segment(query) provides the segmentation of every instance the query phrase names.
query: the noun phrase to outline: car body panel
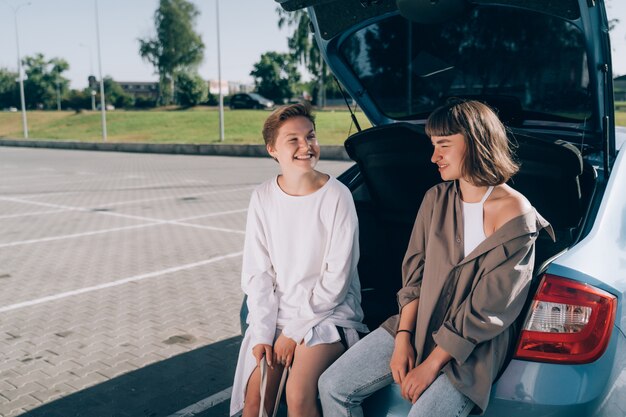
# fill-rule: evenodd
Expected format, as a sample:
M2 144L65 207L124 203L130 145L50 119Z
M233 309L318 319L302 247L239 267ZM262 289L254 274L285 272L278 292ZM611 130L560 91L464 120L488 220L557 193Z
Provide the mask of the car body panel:
M548 271L557 275L564 276L584 282L588 282L617 296L619 301L616 324L623 332L626 327L626 314L623 303L626 287L626 157L626 153L622 150L618 155L612 169L611 175L604 191L604 195L591 230L587 236L551 264Z
M601 358L591 364L572 366L512 360L502 377L492 388L490 404L483 417L517 417L540 416L563 417L586 417L591 415L607 417L624 415L622 410L626 409L626 399L619 390L611 390L612 386L626 384L626 339L623 333L615 331L606 351ZM368 399L365 405L369 415L381 417L406 417L412 405L408 401L401 399L400 389L397 384L392 384ZM621 363L621 371L612 364Z
M230 99L230 105L231 109L269 109L274 106L274 102L259 95L255 93L238 93L233 95Z

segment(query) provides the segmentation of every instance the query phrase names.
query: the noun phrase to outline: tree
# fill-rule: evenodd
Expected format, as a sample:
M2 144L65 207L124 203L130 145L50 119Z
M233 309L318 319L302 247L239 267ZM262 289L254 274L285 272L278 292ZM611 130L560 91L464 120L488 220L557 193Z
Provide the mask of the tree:
M104 78L104 87L106 102L112 104L117 108L129 108L134 106L134 101L132 96L126 93L118 83L114 81L112 77L106 76ZM98 91L97 101L99 102L99 93Z
M62 102L62 108L76 110L74 111L79 112L83 109L91 109L91 89L87 88L83 90L76 90L72 89L67 93Z
M183 106L188 107L195 106L206 101L208 97L208 86L206 81L202 79L202 77L196 73L181 72L177 76L177 94L178 102Z
M28 56L24 58L23 62L26 78L24 85L26 104L27 108L38 108L49 109L56 108L58 91L63 95L68 90L69 80L60 75L65 71L69 69L69 64L64 59L58 58L47 59L40 53L33 56Z
M186 0L160 0L159 5L154 15L156 33L153 38L139 39L140 46L139 51L142 58L152 64L159 76L160 90L162 104L168 104L174 101L175 85L175 77L177 72L193 70L203 61L204 45L199 34L194 31L195 22L200 13L194 4Z
M294 89L300 78L295 63L290 55L271 51L263 54L259 62L255 63L250 75L254 77L255 86L258 93L276 102L280 102L284 99L291 98L294 94Z
M341 95L333 79L329 74L329 70L321 55L319 48L310 29L312 23L307 12L303 9L292 12L284 11L279 5L276 9L279 16L278 25L281 29L285 27L294 29L291 35L288 39L288 47L293 60L305 66L314 79L313 88L312 92L317 99L318 105L323 106L327 95L327 89L334 97Z
M307 70L316 78L320 77L324 64L319 49L314 39L313 33L309 30L311 23L310 19L306 10L299 10L292 12L284 11L279 5L276 10L279 16L278 27L281 29L285 27L294 29L288 40L288 46L291 54L295 61L306 66Z
M0 109L5 108L14 107L19 108L19 99L18 86L17 82L18 74L10 71L4 68L0 68Z

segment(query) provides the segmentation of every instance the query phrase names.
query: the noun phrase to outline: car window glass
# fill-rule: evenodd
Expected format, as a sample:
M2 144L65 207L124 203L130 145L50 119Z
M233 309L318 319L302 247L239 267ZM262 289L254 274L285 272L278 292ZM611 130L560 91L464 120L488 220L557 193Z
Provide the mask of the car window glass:
M526 119L546 119L579 122L591 116L592 110L586 54L582 33L570 22L551 16L519 9L483 6L475 8L458 18L443 23L429 25L413 23L398 15L379 21L352 34L340 46L341 54L383 113L394 119L408 119L427 114L450 96L506 96L522 108Z

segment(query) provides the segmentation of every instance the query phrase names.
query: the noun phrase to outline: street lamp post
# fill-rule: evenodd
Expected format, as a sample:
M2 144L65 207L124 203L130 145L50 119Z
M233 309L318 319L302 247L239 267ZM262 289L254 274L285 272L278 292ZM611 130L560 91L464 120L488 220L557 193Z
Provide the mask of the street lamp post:
M60 81L57 77L56 81L57 97L57 111L61 111L61 94Z
M221 76L221 59L220 44L219 9L219 0L216 0L217 39L218 75L219 102L219 135L220 141L224 141L224 113L223 98Z
M28 127L25 104L25 99L22 66L19 45L19 34L18 25L17 14L20 8L27 6L31 4L30 2L15 7L7 3L13 11L14 15L14 20L16 39L17 58L18 70L18 74L20 89L21 110L22 116L23 134L25 139L29 138L28 137Z
M102 74L102 64L101 59L100 40L99 21L98 8L98 0L95 0L95 9L96 25L97 39L98 61L99 68L100 86L100 100L101 104L102 126L102 135L103 141L107 141L106 115L106 109L104 91L104 86Z

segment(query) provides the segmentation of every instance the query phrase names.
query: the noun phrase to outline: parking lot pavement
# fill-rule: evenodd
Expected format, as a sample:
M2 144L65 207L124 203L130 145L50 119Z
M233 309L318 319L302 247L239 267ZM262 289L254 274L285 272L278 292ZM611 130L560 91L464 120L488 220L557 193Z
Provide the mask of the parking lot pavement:
M227 416L227 399L240 339L238 314L242 296L239 279L247 203L253 187L277 173L278 166L272 159L111 153L19 148L0 148L0 333L0 417L23 415L34 416L169 416L195 405L206 416ZM321 161L319 169L334 176L344 171L351 163Z

